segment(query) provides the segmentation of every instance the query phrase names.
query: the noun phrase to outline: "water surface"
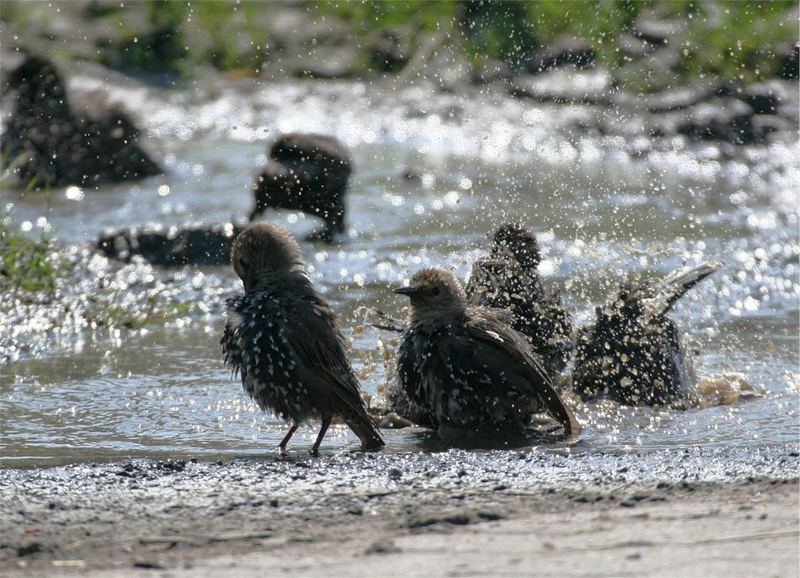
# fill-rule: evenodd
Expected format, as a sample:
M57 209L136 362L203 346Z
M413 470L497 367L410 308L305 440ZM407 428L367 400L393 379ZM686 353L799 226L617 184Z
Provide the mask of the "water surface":
M223 322L222 299L240 288L228 267L158 271L141 262L121 266L89 254L87 246L102 230L138 224L218 223L245 216L251 205L249 186L266 157L266 141L282 131L301 130L335 134L352 148L356 167L348 198L348 236L339 246L303 245L312 276L341 314L365 390L374 394L388 380L384 351L392 338L364 325L358 308L376 306L396 315L404 303L389 291L423 266L445 266L465 278L473 260L487 250L487 234L506 219L521 220L538 233L545 257L540 269L550 287L561 288L568 307L582 324L621 280L640 274L663 275L677 267L712 258L725 266L682 299L672 315L689 340L701 378L735 372L764 396L749 401L682 412L609 406L575 406L584 431L580 445L588 451L639 451L700 446L751 448L779 447L798 440L798 298L800 294L798 226L798 141L735 150L676 140L653 144L640 134L609 136L574 128L579 120L609 114L593 107L535 104L488 91L445 96L426 86L380 87L368 83L297 83L225 85L204 91L167 93L139 87L110 92L139 118L168 171L161 177L94 190L4 194L4 203L13 202L12 223L34 233L44 227L70 248L85 276L106 275L123 307L139 307L143 290L156 302L167 294L198 305L187 315L133 329L48 319L44 307L2 326L5 335L14 334L2 372L2 464L12 466L144 456L214 457L273 454L286 426L257 410L222 364L218 344ZM423 449L425 437L410 429L385 432L391 451ZM274 211L267 218L304 235L319 224L301 214ZM356 439L343 428L333 428L323 445L325 452L355 447ZM292 444L300 450L314 442L314 425L300 429ZM96 79L79 77L72 82L77 90L98 88ZM72 291L87 297L79 283Z

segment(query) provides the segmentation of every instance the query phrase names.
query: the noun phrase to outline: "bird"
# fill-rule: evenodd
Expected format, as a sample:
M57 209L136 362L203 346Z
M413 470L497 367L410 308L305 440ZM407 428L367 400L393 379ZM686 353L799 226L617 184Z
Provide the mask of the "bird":
M268 208L298 210L324 220L324 228L311 235L311 239L331 243L335 235L345 232L345 205L344 201L353 167L352 159L345 146L333 137L317 134L288 133L278 138L272 145L269 153L270 161L253 185L255 204L249 216L251 222L258 217Z
M257 223L249 226L235 239L231 253L231 264L243 284L244 294L226 299L228 317L221 342L225 363L240 375L244 389L262 410L270 412L291 423L290 429L279 445L281 453L285 453L287 444L299 425L308 420L319 419L322 425L311 453L316 454L333 417L338 416L359 437L363 449L379 449L385 443L367 412L358 382L345 351L345 342L332 307L315 289L305 270L300 247L295 239L287 230L273 224Z
M33 53L25 53L22 63L9 74L7 86L13 94L14 107L8 119L2 150L3 155L9 159L20 181L27 186L45 187L74 185L79 186L95 186L105 183L140 179L163 173L162 169L138 144L139 130L122 109L93 101L90 95L83 95L81 102L75 105L57 68L52 62Z
M682 344L679 329L668 314L674 304L692 287L719 269L721 264L713 262L705 262L697 266L676 270L660 280L640 283L625 283L611 302L596 309L594 323L580 330L576 345L575 364L572 377L572 388L585 401L607 398L624 405L639 405L684 408L697 404L696 377L689 358Z
M489 257L477 260L474 264L466 288L469 303L478 306L508 309L512 316L512 326L526 337L536 353L542 357L544 367L554 381L567 365L572 348L573 323L569 314L563 307L559 293L546 291L537 270L541 259L536 236L519 224L508 223L499 227L493 236L492 248Z
M397 371L398 383L415 410L423 410L427 422L437 429L447 431L457 430L483 433L524 432L534 414L544 411L560 423L568 436L578 434L581 428L572 413L559 396L540 361L523 336L510 326L510 320L504 311L470 306L461 284L451 273L439 268L421 269L413 275L408 286L395 289L395 293L409 297L412 311L410 322L402 337L398 355Z

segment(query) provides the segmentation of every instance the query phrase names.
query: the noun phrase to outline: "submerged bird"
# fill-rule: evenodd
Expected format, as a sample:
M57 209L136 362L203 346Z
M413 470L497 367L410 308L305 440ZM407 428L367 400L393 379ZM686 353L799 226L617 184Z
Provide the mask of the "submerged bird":
M541 259L536 237L521 225L505 224L498 229L493 237L493 244L489 258L481 259L474 264L466 289L469 302L474 305L508 309L512 316L514 329L525 335L536 353L542 356L544 367L554 380L567 364L572 346L573 322L563 307L559 294L546 292L537 270Z
M466 295L457 279L447 271L435 268L418 271L412 278L409 286L396 289L396 293L408 296L411 300L412 314L410 325L403 334L398 361L398 382L414 411L421 411L427 423L441 430L453 429L484 432L523 432L534 413L545 412L562 424L566 434L577 434L580 429L577 421L556 392L538 357L534 354L523 336L510 327L503 311L469 306Z
M594 324L582 330L576 348L576 357L573 375L573 388L585 401L605 397L627 405L639 405L685 407L697 402L695 374L682 344L677 326L667 315L674 303L692 287L718 269L720 264L707 262L696 267L676 271L659 281L624 285L612 303L596 309L596 318Z
M232 266L244 284L244 295L231 298L226 303L229 317L221 342L226 364L240 373L244 388L262 410L270 411L293 424L279 446L282 452L300 423L310 419L321 419L321 429L312 450L315 455L334 415L340 417L359 438L364 449L377 449L385 444L367 412L358 382L345 352L345 343L330 305L314 288L305 271L299 245L287 230L270 224L256 224L250 226L235 239L231 255Z
M268 208L298 210L323 219L325 228L314 234L313 237L331 243L335 234L344 232L345 207L344 200L352 170L352 160L344 145L333 137L315 134L288 133L282 136L270 148L270 161L253 186L255 205L250 215L251 222Z

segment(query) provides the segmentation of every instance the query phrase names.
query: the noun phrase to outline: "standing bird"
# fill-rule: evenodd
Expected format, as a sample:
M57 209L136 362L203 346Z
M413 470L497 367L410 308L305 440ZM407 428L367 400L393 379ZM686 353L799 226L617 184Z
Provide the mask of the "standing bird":
M504 224L494 234L490 257L475 262L466 289L467 298L472 305L508 309L512 316L512 326L526 337L536 353L542 357L544 367L554 381L567 364L572 347L573 322L563 307L558 293L550 293L545 290L537 270L541 259L536 237L522 226L514 224Z
M502 311L468 306L466 294L455 277L441 268L419 270L412 278L409 286L396 289L396 293L409 296L412 308L411 321L403 336L399 352L398 367L399 384L414 407L425 411L428 423L441 430L453 428L487 432L513 431L523 432L533 414L543 411L561 423L567 435L578 434L580 426L554 389L550 379L523 336L509 326Z
M293 424L279 446L282 453L299 424L315 417L321 419L321 429L311 452L315 454L334 416L339 416L359 438L364 449L377 449L385 444L367 412L358 382L345 353L345 343L332 310L324 298L316 292L305 271L299 245L287 230L270 224L256 224L250 226L235 239L231 255L232 266L244 285L244 295L227 299L228 319L221 343L226 364L240 373L243 387L263 411L270 411Z
M345 207L344 200L352 170L352 161L346 147L333 137L315 134L288 133L282 136L270 148L270 161L253 186L255 205L249 217L251 222L268 208L298 210L323 219L325 227L311 236L330 243L335 234L344 232Z
M585 401L606 397L626 405L666 406L682 409L697 402L696 376L683 348L677 326L667 315L674 303L692 287L719 269L720 264L708 262L695 267L676 271L659 281L624 285L613 302L603 307L597 307L595 323L581 331L576 348L576 357L573 375L573 388Z

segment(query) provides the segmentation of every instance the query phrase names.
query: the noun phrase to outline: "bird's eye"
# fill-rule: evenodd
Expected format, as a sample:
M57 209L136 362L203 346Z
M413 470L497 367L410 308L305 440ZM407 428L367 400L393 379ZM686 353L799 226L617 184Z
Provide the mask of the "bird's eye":
M440 288L437 286L432 289L432 293L434 296L438 296L440 293Z

